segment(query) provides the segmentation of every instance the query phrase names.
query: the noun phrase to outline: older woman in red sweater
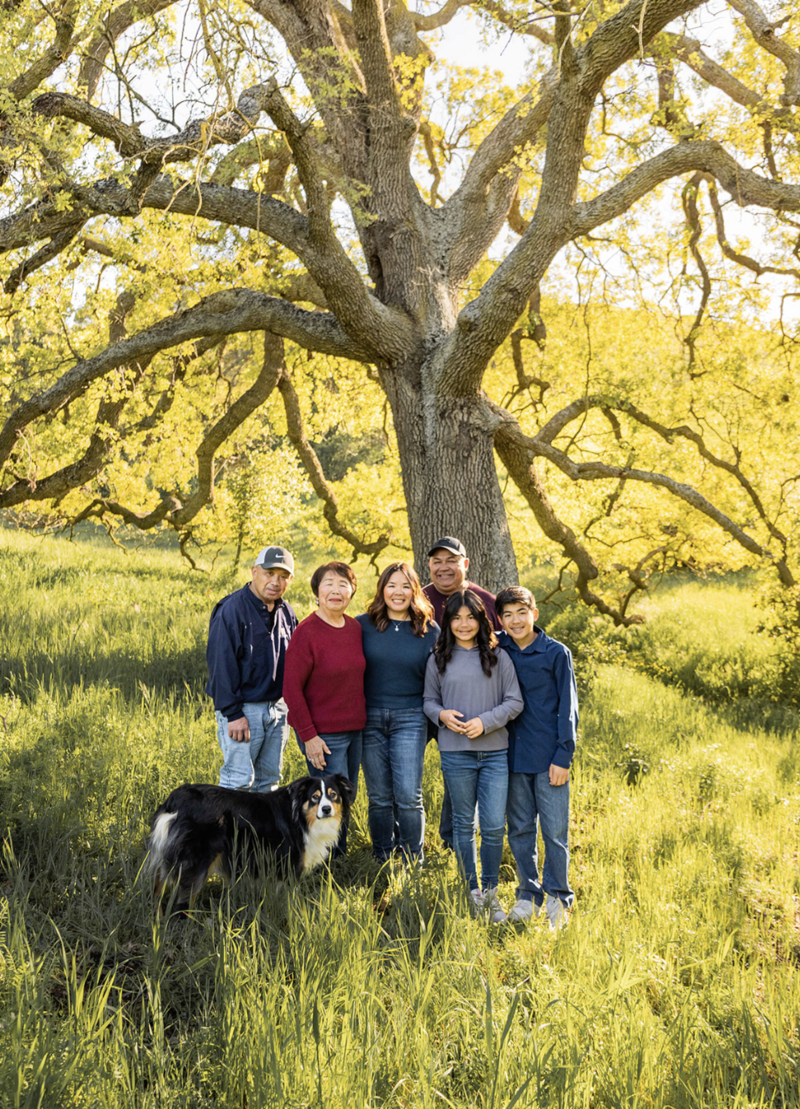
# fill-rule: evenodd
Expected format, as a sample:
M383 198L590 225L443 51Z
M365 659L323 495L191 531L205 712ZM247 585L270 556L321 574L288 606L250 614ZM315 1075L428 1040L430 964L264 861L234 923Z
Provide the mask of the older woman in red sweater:
M357 580L349 565L335 561L319 566L312 576L311 586L318 603L318 609L298 625L287 647L284 672L283 695L289 710L288 721L295 731L304 753L310 775L320 777L325 774L342 773L356 786L361 762L362 730L366 721L364 686L365 661L362 646L362 630L360 624L344 612L357 588ZM340 840L340 853L346 852L346 828Z

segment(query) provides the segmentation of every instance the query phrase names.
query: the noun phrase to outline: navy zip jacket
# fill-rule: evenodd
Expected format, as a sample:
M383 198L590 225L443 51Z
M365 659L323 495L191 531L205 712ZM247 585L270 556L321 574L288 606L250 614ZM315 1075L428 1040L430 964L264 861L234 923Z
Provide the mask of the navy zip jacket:
M281 699L286 646L297 624L297 619L292 607L281 599L275 603L272 611L257 597L248 584L218 602L211 613L207 651L209 678L205 691L213 700L215 709L229 720L242 718L244 703L274 702Z
M509 768L511 772L532 774L547 772L552 764L569 770L575 751L578 720L578 700L571 653L565 645L547 635L536 625L537 637L527 648L521 649L505 631L498 635L499 644L511 658L519 681L524 703L523 711L509 725Z

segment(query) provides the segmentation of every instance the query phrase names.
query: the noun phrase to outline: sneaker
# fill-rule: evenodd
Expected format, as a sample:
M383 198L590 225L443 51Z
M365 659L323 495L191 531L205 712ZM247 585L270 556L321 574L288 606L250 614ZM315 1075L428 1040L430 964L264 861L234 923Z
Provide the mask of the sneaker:
M503 909L498 897L496 889L492 888L483 891L482 902L483 909L487 912L490 922L495 923L503 923L507 921L507 915Z
M509 923L523 923L533 918L538 917L541 911L541 907L531 900L517 900L509 913L507 918Z
M472 902L474 915L481 916L484 906L483 892L478 889L472 889L470 892L470 898Z
M568 918L566 908L561 900L548 895L546 905L546 913L550 929L554 931L559 929L567 924Z

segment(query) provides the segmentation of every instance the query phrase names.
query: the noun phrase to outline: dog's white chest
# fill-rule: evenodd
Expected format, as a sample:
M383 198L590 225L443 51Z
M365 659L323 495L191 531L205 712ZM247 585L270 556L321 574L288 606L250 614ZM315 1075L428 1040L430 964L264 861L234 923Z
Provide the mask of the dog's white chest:
M306 836L303 871L308 871L326 861L331 850L338 840L341 820L332 817L322 820L316 820Z

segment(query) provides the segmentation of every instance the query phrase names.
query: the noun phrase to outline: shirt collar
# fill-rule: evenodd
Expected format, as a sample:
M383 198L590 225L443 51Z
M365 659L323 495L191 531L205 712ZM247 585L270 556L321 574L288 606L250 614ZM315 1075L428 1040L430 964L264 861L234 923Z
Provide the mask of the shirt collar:
M512 649L522 654L545 650L548 637L541 627L534 625L534 628L537 634L534 640L524 648L520 648L510 635L504 631L499 634L503 637L500 644L506 649Z
M277 612L279 608L283 603L283 597L279 598L274 604L272 610L263 602L257 597L248 584L242 587L251 603L261 615L269 615L274 616Z

